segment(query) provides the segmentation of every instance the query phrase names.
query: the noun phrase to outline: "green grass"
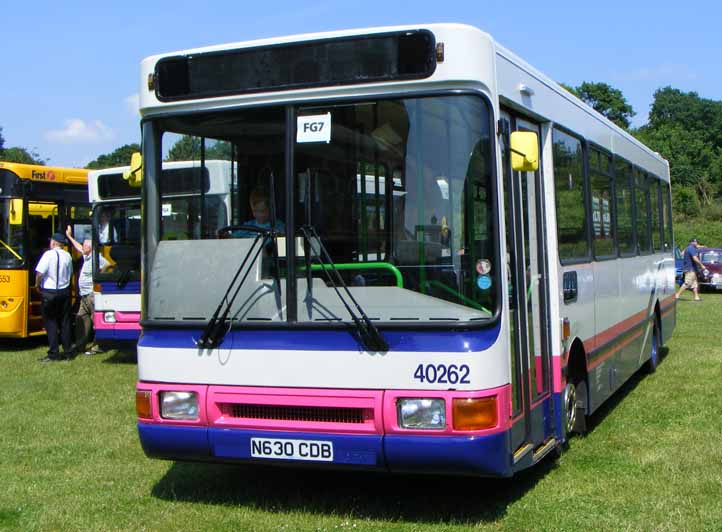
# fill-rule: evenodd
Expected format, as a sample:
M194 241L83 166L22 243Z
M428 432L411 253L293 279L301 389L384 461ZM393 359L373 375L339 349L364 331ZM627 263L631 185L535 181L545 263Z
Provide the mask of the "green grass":
M6 344L0 357L0 403L3 415L0 433L0 529L23 530L458 530L609 530L722 530L722 294L703 294L703 303L679 302L677 330L655 375L635 377L594 417L590 434L574 440L559 460L549 460L511 480L459 479L177 463L149 460L142 454L136 433L133 401L136 367L132 355L118 352L61 363L41 364L36 361L46 351L43 342Z

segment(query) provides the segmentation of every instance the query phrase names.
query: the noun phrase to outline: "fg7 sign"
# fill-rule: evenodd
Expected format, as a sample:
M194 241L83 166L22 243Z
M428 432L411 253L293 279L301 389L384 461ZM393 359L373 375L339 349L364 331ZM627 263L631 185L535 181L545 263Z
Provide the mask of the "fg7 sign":
M301 116L297 117L297 132L296 143L305 143L322 142L329 143L331 139L331 112L321 115L315 115Z

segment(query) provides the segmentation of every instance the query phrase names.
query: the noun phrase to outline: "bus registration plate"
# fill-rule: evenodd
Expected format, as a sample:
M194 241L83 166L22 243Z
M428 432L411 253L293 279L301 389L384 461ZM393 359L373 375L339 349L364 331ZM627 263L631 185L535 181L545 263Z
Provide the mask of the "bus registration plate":
M306 440L284 439L260 438L251 438L250 442L251 448L251 456L255 458L280 459L314 461L333 461L333 443L329 441Z

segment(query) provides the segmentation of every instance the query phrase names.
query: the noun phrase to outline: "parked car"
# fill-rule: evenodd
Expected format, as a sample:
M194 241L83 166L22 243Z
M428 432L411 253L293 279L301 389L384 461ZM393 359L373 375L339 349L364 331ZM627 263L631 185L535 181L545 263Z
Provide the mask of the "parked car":
M674 248L675 257L675 261L676 275L675 277L677 285L680 286L683 284L683 280L684 276L683 271L683 255L681 251L678 247Z
M698 281L701 288L708 288L718 290L722 290L722 248L699 248L699 259L705 267L705 271L698 273Z

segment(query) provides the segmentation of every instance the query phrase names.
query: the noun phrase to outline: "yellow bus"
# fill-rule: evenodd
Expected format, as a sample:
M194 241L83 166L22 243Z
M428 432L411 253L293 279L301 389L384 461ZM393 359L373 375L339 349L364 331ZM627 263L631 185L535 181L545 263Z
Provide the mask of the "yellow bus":
M0 337L19 338L44 334L40 295L34 287L34 270L41 255L48 246L50 236L57 231L64 233L67 225L73 226L76 238L90 237L90 211L87 186L87 170L0 162Z

